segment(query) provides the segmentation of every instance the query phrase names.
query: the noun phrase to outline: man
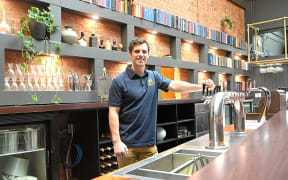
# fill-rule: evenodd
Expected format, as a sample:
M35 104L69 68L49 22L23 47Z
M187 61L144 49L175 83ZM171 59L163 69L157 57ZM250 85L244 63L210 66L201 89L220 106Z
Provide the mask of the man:
M166 91L171 90L177 92L190 92L202 90L202 85L194 84L182 81L173 81L164 77L159 73L155 71L146 70L145 65L149 56L149 45L145 39L137 38L131 41L129 47L129 56L132 61L132 65L128 65L126 71L116 77L113 81L109 91L109 124L113 142L114 152L117 156L118 164L120 168L151 156L157 154L156 141L157 101L158 103L158 89ZM205 83L207 87L214 88L215 86L212 80L207 80Z

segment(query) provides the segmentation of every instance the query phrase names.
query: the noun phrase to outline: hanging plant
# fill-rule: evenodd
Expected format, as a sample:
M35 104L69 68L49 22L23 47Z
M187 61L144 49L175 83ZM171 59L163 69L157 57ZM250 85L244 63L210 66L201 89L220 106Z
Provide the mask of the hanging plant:
M17 36L21 39L23 43L22 56L24 58L25 62L21 64L21 68L26 72L28 72L28 64L34 61L36 61L41 64L41 60L40 56L45 52L43 51L37 51L33 42L33 38L37 39L38 40L45 40L47 44L48 39L51 34L55 33L57 27L61 27L60 26L54 25L53 15L50 8L41 10L39 8L31 6L28 10L28 18L22 17L20 21L21 24L20 31L17 32ZM61 44L57 43L55 45L58 50L60 49L60 45Z
M224 27L226 23L226 27L228 24L229 29L231 30L233 26L233 21L228 17L230 16L225 16L225 17L222 22L223 22Z

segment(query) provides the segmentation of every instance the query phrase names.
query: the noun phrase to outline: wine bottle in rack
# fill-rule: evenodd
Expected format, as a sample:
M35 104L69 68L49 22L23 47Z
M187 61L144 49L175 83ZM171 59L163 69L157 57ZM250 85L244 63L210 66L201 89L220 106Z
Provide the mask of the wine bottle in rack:
M112 162L112 164L111 168L114 169L118 169L118 163L119 162L116 161Z

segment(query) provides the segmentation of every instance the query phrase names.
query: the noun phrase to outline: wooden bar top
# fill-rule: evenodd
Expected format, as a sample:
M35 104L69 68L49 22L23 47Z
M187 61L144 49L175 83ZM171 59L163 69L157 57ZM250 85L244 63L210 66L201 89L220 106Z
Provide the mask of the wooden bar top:
M287 179L288 175L288 122L286 118L286 111L280 111L266 123L250 134L242 141L231 148L231 149L219 156L213 161L189 178L189 180L211 179L216 180L264 180L268 179L277 180Z

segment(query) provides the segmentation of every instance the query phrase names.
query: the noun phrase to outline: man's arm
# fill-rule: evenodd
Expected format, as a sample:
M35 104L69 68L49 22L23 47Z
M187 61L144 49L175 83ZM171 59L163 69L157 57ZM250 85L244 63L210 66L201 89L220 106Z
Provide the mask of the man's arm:
M113 146L115 155L118 156L122 156L127 154L128 152L127 146L122 142L120 137L119 130L119 116L120 108L118 107L109 106L109 124L110 130L112 137Z
M173 91L176 92L182 92L180 93L186 92L190 92L201 91L202 89L202 83L201 85L199 84L193 84L183 81L182 81L176 80L178 81L173 81L169 84L168 89ZM208 87L212 89L214 89L215 86L213 81L210 79L207 80L203 83L207 85L205 86Z

